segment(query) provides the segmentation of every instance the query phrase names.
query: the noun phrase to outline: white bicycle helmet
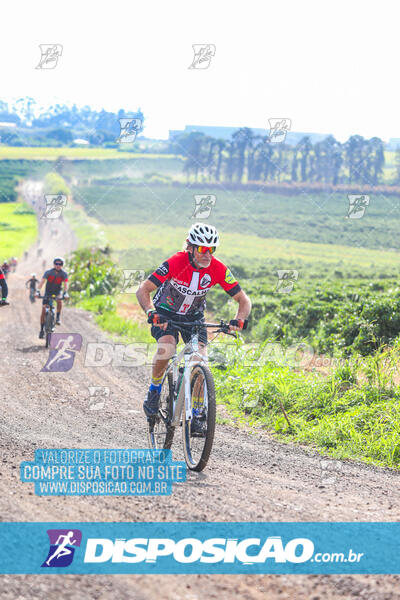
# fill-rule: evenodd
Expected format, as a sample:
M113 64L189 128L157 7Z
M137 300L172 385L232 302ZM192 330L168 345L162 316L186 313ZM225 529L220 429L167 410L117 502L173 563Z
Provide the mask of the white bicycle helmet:
M36 277L36 273L31 273L31 277Z
M217 231L215 227L206 224L200 223L195 223L190 229L188 235L188 241L192 244L196 245L213 246L219 246L219 236Z

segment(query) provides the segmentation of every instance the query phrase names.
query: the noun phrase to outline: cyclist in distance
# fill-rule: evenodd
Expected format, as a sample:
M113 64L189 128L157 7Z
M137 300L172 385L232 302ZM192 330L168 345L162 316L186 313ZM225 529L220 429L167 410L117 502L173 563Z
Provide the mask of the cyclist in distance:
M14 271L15 273L17 266L18 262L16 257L12 257L10 260L10 265L13 273Z
M208 291L212 286L219 284L238 304L237 315L229 323L230 331L246 329L252 303L230 271L222 262L213 256L219 243L219 235L214 226L198 223L190 227L184 251L175 254L162 263L160 267L141 284L137 292L138 301L148 317L148 322L152 325L151 334L157 341L157 351L154 357L151 384L143 408L148 419L157 414L159 403L162 379L170 357L174 355L179 331L186 344L191 338L190 327L173 326L165 321L169 319L185 324L195 321L204 321L205 298ZM199 333L199 352L207 357L207 330L205 326ZM149 295L157 289L152 302Z
M36 278L36 274L34 273L32 273L30 279L27 280L25 286L26 287L28 288L29 286L30 291L36 292L36 285L39 284L39 280Z
M69 297L67 293L68 285L68 274L61 268L64 264L64 259L61 257L56 257L53 262L54 266L53 268L46 271L38 286L38 294L40 294L40 290L46 280L45 294L44 292L42 313L40 319L40 329L39 338L44 339L44 326L46 310L46 306L48 306L48 297L54 294L59 296L62 284L64 285L64 298L67 299ZM62 305L62 301L60 297L57 297L57 303L56 324L60 325L60 316Z
M8 262L6 261L5 260L1 266L1 269L6 280L8 278L9 270L10 270L10 266Z
M7 301L8 291L8 287L4 273L2 269L0 267L0 281L1 293L0 306L3 305L7 305L10 303Z

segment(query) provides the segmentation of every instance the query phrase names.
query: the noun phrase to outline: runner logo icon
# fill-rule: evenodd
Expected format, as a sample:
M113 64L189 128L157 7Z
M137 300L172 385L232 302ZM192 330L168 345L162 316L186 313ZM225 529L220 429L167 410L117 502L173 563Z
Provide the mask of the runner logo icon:
M67 567L72 563L74 556L75 548L80 546L82 538L82 532L79 530L69 529L51 529L46 531L49 538L50 546L48 554L41 567Z
M53 333L51 337L50 346L50 352L46 363L41 370L43 372L67 372L72 368L75 357L75 352L81 350L82 344L82 336L77 333L70 334L68 333Z

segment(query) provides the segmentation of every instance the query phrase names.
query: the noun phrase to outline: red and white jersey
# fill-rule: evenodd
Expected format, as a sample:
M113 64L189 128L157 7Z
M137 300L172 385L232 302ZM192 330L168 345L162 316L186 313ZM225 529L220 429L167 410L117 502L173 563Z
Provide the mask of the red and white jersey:
M197 269L191 264L188 252L184 251L175 254L164 262L148 279L159 287L153 299L154 306L174 312L181 315L204 311L206 294L212 286L219 284L229 295L233 296L241 290L240 286L228 268L219 260L212 256L210 264L207 268Z

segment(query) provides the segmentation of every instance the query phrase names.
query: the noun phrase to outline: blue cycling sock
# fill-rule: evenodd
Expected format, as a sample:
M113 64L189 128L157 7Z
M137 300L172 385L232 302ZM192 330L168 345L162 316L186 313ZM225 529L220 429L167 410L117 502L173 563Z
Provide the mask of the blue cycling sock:
M149 388L150 391L155 390L157 390L160 394L161 390L161 384L159 385L154 385L152 382Z

